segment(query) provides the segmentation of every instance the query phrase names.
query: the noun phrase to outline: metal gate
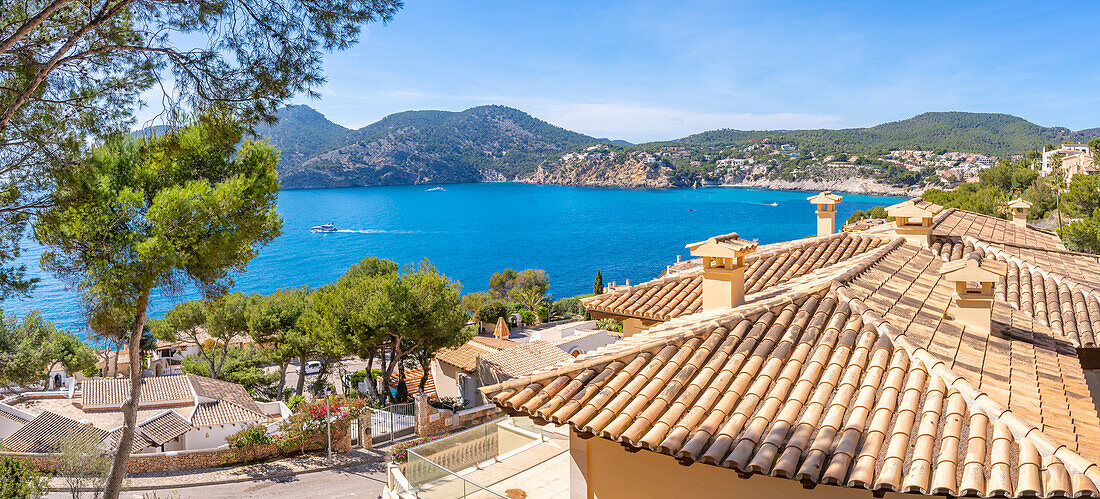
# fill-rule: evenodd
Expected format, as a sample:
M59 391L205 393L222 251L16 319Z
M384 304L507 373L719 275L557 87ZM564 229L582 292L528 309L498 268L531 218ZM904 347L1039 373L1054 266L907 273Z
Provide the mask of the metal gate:
M416 430L415 402L400 404L395 404L388 406L384 409L371 411L371 436L372 446L392 442L402 437L415 434Z
M360 442L359 421L358 419L351 419L350 422L348 432L349 433L350 443L352 447L360 447L362 443Z

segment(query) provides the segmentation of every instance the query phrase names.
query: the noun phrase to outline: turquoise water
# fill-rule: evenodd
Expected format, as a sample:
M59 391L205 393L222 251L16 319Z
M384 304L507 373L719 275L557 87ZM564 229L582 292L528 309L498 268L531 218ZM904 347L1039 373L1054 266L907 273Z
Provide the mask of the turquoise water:
M427 257L447 276L462 282L465 291L485 290L491 273L507 267L545 269L551 277L551 292L556 298L590 292L596 270L600 268L606 282L640 282L657 276L679 254L688 257L684 245L730 231L767 243L813 235L817 228L813 206L805 201L809 193L735 188L640 190L546 186L511 183L445 185L445 192L426 192L427 186L408 186L282 191L278 206L285 221L282 235L259 252L246 271L236 277L235 290L265 293L284 287L324 285L338 278L350 265L371 254L406 264ZM39 249L33 248L22 259L30 271L43 279L30 299L3 303L3 309L21 314L36 308L59 326L79 331L85 326L78 294L38 268ZM856 210L895 202L895 198L847 195L838 208L838 224ZM151 314L159 317L176 302L197 297L190 289L177 295L153 294ZM323 234L310 232L310 226L333 222L341 232Z

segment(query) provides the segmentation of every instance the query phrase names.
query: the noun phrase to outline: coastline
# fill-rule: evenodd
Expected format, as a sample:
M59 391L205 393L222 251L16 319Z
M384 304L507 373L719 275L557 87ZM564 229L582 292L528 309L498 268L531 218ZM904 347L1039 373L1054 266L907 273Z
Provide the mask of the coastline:
M919 195L921 191L917 189L907 189L883 184L866 179L858 178L841 181L818 181L810 180L790 181L769 179L716 184L704 184L698 188L730 187L763 189L811 193L826 191L854 194L908 197ZM683 186L611 185L604 183L593 184L571 183L536 182L524 179L477 181L467 182L430 182L403 184L359 185L324 186L320 187L292 187L280 188L284 191L302 191L367 187L432 186L475 184L514 183L533 185L548 185L604 189L657 190L690 189L691 187Z

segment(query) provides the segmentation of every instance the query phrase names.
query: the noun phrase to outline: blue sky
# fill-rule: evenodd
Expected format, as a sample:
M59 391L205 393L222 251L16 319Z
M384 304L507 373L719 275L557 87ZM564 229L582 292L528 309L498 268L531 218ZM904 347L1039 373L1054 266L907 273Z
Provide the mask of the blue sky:
M1042 125L1078 129L1100 126L1100 65L1093 56L1100 45L1100 2L845 2L646 2L576 1L528 2L409 0L390 25L371 25L358 46L326 57L327 82L321 100L299 99L342 125L358 128L393 112L414 109L459 110L486 103L514 106L555 124L596 136L639 141L673 138L714 128L768 129L864 126L901 119L926 111L956 110L1015 114Z

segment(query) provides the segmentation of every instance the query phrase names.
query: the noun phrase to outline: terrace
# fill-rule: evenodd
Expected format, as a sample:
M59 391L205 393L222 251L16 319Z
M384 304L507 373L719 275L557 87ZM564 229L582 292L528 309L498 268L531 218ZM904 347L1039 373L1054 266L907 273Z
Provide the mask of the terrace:
M527 418L504 418L408 449L408 463L403 469L393 464L388 471L387 487L382 497L392 498L450 499L455 498L524 498L528 499L561 497L569 494L568 436L565 429L537 426Z

